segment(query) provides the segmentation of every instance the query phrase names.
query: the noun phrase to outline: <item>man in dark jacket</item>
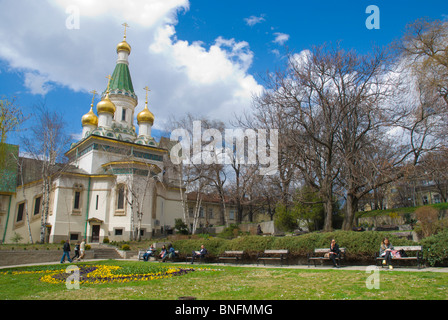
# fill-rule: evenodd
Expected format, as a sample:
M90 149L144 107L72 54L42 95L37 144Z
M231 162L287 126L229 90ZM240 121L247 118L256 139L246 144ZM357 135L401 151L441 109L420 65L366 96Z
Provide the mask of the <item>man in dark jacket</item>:
M339 264L336 259L340 257L340 254L341 252L337 243L335 239L332 239L331 241L330 248L329 257L332 261L334 265L334 267L339 268Z
M195 263L194 262L194 259L200 257L198 258L203 258L207 253L207 251L205 247L203 246L205 245L201 245L201 250L199 251L193 251L192 256L192 260L191 264Z
M61 259L60 263L64 263L65 259L66 256L70 263L72 262L72 261L70 257L70 247L69 240L66 240L66 241L63 246L63 255Z

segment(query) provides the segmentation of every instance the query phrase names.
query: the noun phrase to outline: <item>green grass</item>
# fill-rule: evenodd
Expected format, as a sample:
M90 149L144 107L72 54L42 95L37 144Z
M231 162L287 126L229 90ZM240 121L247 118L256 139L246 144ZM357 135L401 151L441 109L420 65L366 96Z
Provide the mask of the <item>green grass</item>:
M138 300L142 299L161 300L174 300L181 296L194 296L200 300L297 300L339 299L357 300L376 299L448 300L448 274L433 272L380 271L380 289L367 289L366 280L370 274L363 271L344 270L304 269L251 267L216 266L208 265L216 271L196 271L184 275L148 281L136 281L125 283L81 284L80 289L68 290L64 284L51 284L40 281L42 273L26 274L13 274L11 270L0 270L0 299L25 300L62 300L66 299L85 300L105 299L110 300ZM156 269L163 264L108 260L100 264L122 266L121 273L141 273L150 268ZM48 267L28 267L14 270L43 270ZM48 268L61 268L59 264ZM195 264L194 268L202 267ZM68 267L66 263L62 268Z

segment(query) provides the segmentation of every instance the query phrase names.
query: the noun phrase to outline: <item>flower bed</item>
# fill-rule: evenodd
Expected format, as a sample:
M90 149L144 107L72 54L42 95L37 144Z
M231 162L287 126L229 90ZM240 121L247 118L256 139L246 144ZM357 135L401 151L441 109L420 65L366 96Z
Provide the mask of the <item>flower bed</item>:
M112 265L71 265L70 272L65 268L54 268L33 270L15 271L8 271L0 273L4 275L10 273L15 275L28 274L45 274L39 279L44 282L54 284L65 284L69 276L73 281L73 271L76 270L76 276L79 271L79 284L92 284L109 283L113 282L118 283L124 283L134 281L146 281L169 278L175 276L184 275L191 272L203 270L210 270L214 271L214 269L204 268L188 268L169 266L142 269L129 267L123 267Z

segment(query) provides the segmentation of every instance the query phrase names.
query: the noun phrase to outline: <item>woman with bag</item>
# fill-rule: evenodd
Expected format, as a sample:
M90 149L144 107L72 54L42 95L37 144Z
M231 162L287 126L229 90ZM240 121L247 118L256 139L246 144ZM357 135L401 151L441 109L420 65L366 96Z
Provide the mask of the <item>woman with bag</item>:
M383 261L383 265L388 265L390 270L394 268L391 264L392 257L399 255L399 252L395 251L393 245L392 245L387 237L385 237L382 242L380 248L380 257L384 257Z

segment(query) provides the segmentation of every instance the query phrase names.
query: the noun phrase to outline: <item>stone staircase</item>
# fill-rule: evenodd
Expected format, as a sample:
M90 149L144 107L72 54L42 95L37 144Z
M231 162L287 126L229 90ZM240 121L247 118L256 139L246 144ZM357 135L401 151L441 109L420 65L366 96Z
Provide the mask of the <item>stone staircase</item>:
M91 249L94 253L94 259L122 259L122 257L117 251L114 247L110 247L103 244L91 244Z

